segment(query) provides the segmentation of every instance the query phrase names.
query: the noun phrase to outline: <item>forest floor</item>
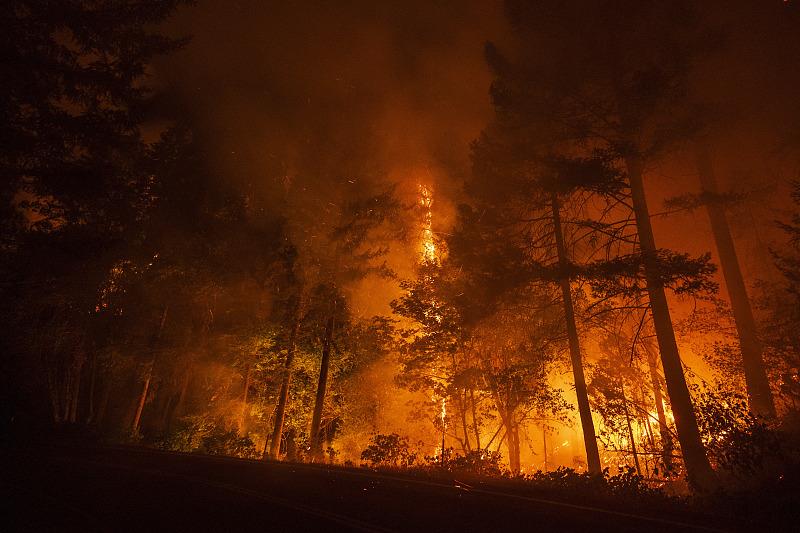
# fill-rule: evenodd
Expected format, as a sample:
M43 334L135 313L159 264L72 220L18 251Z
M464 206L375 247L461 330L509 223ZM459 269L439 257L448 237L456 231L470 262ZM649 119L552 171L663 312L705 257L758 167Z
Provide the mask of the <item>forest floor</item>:
M648 508L640 505L597 505L584 498L552 497L527 490L521 485L488 478L466 480L449 475L404 475L354 468L258 461L120 447L35 447L0 450L0 500L7 509L2 515L1 531L293 531L514 531L523 530L562 531L725 531L758 529L707 513Z

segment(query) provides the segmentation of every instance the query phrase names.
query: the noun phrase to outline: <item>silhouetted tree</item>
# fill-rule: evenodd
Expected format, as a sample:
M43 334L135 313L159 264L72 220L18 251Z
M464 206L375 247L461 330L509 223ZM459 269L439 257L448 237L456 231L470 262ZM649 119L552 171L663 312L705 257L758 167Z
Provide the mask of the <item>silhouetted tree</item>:
M139 237L141 219L152 202L151 189L158 170L141 130L147 116L151 91L145 80L147 64L156 56L175 50L185 41L167 38L150 29L174 12L183 1L145 2L120 2L113 0L93 2L74 1L51 3L20 1L7 5L0 20L0 47L3 57L0 87L4 95L0 108L0 137L3 147L0 168L2 175L0 221L4 250L12 254L3 266L8 269L7 283L2 286L6 329L4 347L18 358L21 370L45 366L55 422L76 422L84 364L93 348L86 332L97 302L97 293L114 264L124 257L127 245ZM43 383L40 375L30 375L25 378L31 384ZM41 337L34 332L55 328ZM38 338L38 347L29 343Z
M714 473L705 454L682 367L664 287L661 254L655 243L644 187L644 176L648 164L677 140L686 138L695 124L679 104L689 63L697 50L692 12L688 3L623 2L612 5L598 1L579 5L556 2L508 2L509 17L525 45L521 51L527 65L525 76L530 113L545 117L562 132L561 138L581 140L576 146L603 149L624 171L630 195L645 279L669 395L676 421L678 435L689 479L697 488L710 489L716 485ZM543 49L550 50L546 55L531 53ZM495 89L503 96L502 87Z

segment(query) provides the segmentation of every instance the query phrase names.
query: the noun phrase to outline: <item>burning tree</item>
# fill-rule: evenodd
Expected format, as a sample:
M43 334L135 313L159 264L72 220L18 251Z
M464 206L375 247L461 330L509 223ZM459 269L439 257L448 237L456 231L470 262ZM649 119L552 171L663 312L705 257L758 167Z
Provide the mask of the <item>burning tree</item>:
M473 452L486 453L495 442L498 447L506 442L511 472L520 472L520 430L528 421L546 418L562 418L567 407L558 390L551 387L548 379L555 361L558 332L553 326L552 295L545 286L532 285L520 294L504 293L501 298L484 279L448 259L446 243L440 243L441 260L422 263L417 279L403 284L406 294L392 304L395 313L411 321L409 326L401 330L401 370L398 381L413 390L421 390L443 399L453 412L450 436L460 442L464 455ZM482 431L496 417L500 423L488 441ZM444 435L445 419L438 422Z

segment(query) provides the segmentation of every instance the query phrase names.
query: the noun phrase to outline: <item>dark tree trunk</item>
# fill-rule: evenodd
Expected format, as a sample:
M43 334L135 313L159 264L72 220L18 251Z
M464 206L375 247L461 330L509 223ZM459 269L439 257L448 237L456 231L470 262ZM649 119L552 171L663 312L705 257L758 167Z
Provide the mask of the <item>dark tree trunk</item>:
M107 382L103 388L102 398L98 407L95 419L95 424L98 429L101 427L104 421L107 410L111 392L113 385L113 370L110 369L108 373Z
M690 482L700 490L711 490L717 486L716 476L707 458L698 427L692 402L684 374L663 283L659 275L657 252L644 190L641 161L637 155L630 155L625 158L631 189L633 206L641 249L643 255L648 294L668 392L676 424L678 438Z
M509 466L512 473L516 475L520 473L521 467L520 449L519 440L519 428L513 419L513 413L509 413L507 425L507 447L509 455Z
M252 365L250 365L247 370L244 382L244 387L242 395L242 409L239 426L239 432L242 436L247 433L248 410L248 406L247 404L252 375Z
M96 385L97 363L97 354L93 350L90 372L90 376L89 389L87 399L87 406L86 423L90 424L93 422L95 414L95 398Z
M697 166L702 188L707 197L705 203L716 245L723 274L731 303L739 339L747 391L751 408L756 413L766 417L776 417L775 406L763 360L762 349L746 288L723 204L719 201L717 184L712 161L707 145L702 141L697 148Z
M138 435L141 418L152 378L152 366L149 365L146 372L141 391L137 404L136 410L135 411L131 428L131 434L134 436Z
M159 402L163 405L160 408L160 418L155 426L158 431L162 432L166 432L173 409L177 400L177 393L173 391L166 391L162 387L162 395L164 399Z
M67 397L67 410L65 418L71 423L76 423L78 419L78 411L83 370L86 357L81 349L73 359L73 365L71 369L72 378L70 381L70 386Z
M174 404L170 409L167 415L165 426L165 431L169 432L176 418L180 417L182 415L186 400L191 376L191 366L185 370L181 386L177 399Z
M278 458L279 454L285 414L286 408L288 401L288 393L290 384L296 345L297 336L299 332L302 311L300 303L298 303L290 333L287 349L287 353L284 368L284 373L275 414L274 426L270 442L268 453L266 447L264 457L268 456L273 459Z
M330 363L330 357L333 338L334 318L332 314L326 322L323 342L321 362L311 426L311 456L313 461L318 461L322 459L322 452L323 436L320 431L320 427L327 387L327 382Z
M602 470L597 442L588 396L582 361L582 357L573 304L570 283L567 273L563 271L563 276L559 283L561 288L572 368L585 449L589 473L594 474L600 474ZM554 231L560 268L565 271L569 265L560 216L560 208L557 196L552 194L552 208Z
M294 462L298 459L296 439L296 433L293 428L288 430L286 434L286 453L285 457L287 461Z
M168 314L169 306L165 304L157 332L153 339L151 350L154 352L150 361L146 368L146 371L140 397L138 401L131 428L131 433L134 437L138 434L142 415L151 383L157 356L157 345L161 338Z
M628 431L628 436L631 449L637 474L641 475L642 473L635 442L634 434L632 428L631 419L624 387L624 383L620 382L624 414L626 419L626 423Z
M478 422L477 410L474 395L474 387L470 387L470 399L473 423L476 442L476 450L480 451L482 450L480 438L480 430Z
M542 428L543 432L543 471L547 472L548 468L548 464L547 460L548 456L547 443L547 430L544 424Z
M464 437L464 449L465 453L471 451L471 445L469 435L469 429L467 421L467 393L466 389L464 389L462 398L460 398L460 411L463 431Z
M664 465L667 471L672 470L672 455L674 446L669 428L667 422L663 402L661 384L657 369L657 363L653 348L650 343L648 338L644 343L655 401L659 427L659 432L663 453L663 459Z

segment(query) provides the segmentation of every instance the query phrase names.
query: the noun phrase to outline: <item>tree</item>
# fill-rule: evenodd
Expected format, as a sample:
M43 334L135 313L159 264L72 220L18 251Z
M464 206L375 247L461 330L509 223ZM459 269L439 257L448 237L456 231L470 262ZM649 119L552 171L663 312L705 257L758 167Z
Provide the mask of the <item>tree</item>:
M17 363L21 369L39 366L28 342L35 330L50 325L62 333L41 339L47 357L43 360L54 407L53 422L76 422L83 370L92 342L83 334L96 305L96 294L111 269L124 255L125 244L137 239L140 219L151 203L150 190L157 171L140 128L148 116L148 105L152 92L145 79L146 66L154 57L174 50L184 43L158 34L149 29L169 16L183 1L127 2L110 1L48 3L20 1L8 6L0 20L0 47L5 58L0 75L4 97L0 109L0 136L4 149L0 162L3 184L0 190L3 247L12 254L7 264L9 284L2 286L7 326L14 323L17 334L7 334L4 344L22 359ZM38 317L31 320L22 301L36 302L29 310L38 307ZM29 382L42 383L38 376L29 376Z
M800 215L796 211L789 221L777 223L788 239L788 246L782 246L772 252L775 263L784 278L778 283L761 283L758 305L765 314L762 333L771 372L771 377L778 385L776 398L780 399L784 409L791 413L796 413L800 407L800 337L797 326L800 321ZM800 204L800 183L793 183L793 197L795 205Z
M509 467L514 474L520 471L521 431L527 422L547 418L563 419L567 408L560 391L551 387L548 380L559 353L559 316L553 312L553 296L545 285L530 284L514 293L497 293L492 282L474 274L481 271L479 265L450 261L446 245L437 245L441 259L422 262L416 280L402 283L406 293L392 304L396 314L411 321L401 332L400 359L402 365L398 380L402 385L441 400L447 411L437 409L433 416L438 430L460 442L464 454L488 452L500 432L504 430L497 443L498 448L504 441L507 447ZM478 404L484 399L501 424L490 440L481 440ZM470 443L473 431L475 448ZM465 234L457 229L454 236Z
M756 413L766 417L774 418L776 414L773 398L762 355L762 348L744 280L726 215L723 197L719 192L707 140L701 140L697 150L697 167L702 189L701 197L703 198L709 218L733 312L738 335L748 396L752 410Z
M694 125L679 104L690 59L697 53L691 9L684 3L623 2L610 7L603 1L578 6L554 2L535 3L509 2L509 15L518 33L529 44L522 54L528 62L526 78L531 112L547 117L567 139L580 140L576 145L603 149L624 171L630 193L647 290L667 386L689 479L697 487L703 490L714 488L716 481L702 444L672 325L662 272L662 263L653 232L645 193L644 176L648 164L678 139L685 138ZM547 57L535 56L542 49L548 49Z
M499 116L495 127L486 132L473 146L474 176L468 187L475 210L482 213L479 224L506 234L527 258L517 267L529 273L530 280L545 280L557 284L561 293L564 320L589 471L597 475L602 471L586 388L583 359L573 301L571 281L575 279L576 269L568 251L583 244L575 241L567 243L562 218L562 202L603 189L612 191L620 185L619 177L600 159L569 159L548 154L545 143L534 137L527 128L536 129L537 122L525 124L528 118L521 109L507 100L496 101ZM580 221L576 225L586 231L585 241L597 240L596 230L615 232L602 222L592 224ZM486 186L501 180L506 182L506 187ZM459 237L466 246L470 239ZM570 235L576 235L575 228L570 228ZM501 75L509 76L507 69ZM494 214L486 216L488 210Z

